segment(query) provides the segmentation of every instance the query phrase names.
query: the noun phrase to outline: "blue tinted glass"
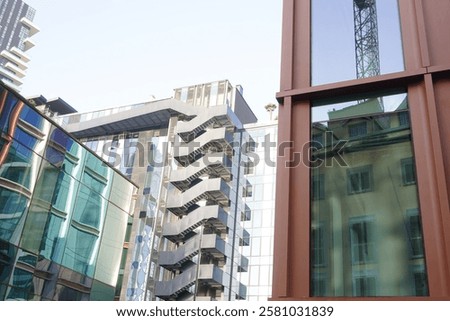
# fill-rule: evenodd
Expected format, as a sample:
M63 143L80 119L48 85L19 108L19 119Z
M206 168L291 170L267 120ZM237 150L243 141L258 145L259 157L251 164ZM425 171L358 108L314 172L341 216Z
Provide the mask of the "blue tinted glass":
M27 148L23 145L13 140L10 146L8 155L0 170L0 176L8 180L12 181L21 185L28 189L32 188L30 185L33 173L36 174L38 170L40 163L40 159L31 150Z
M38 142L38 139L33 136L32 136L24 131L19 127L17 127L14 134L14 138L22 144L31 150L34 150Z
M39 129L42 129L43 117L36 111L32 109L28 106L24 106L20 115L20 119L21 119L31 125Z
M3 132L7 133L9 132L10 122L10 118L15 108L16 108L21 105L18 105L19 100L13 95L11 94L7 94L6 89L0 88L1 95L7 95L4 105L0 107L1 112L0 113L0 128Z
M65 132L58 128L54 128L54 129L50 137L50 142L60 147L64 150L66 149L68 144L69 138L68 134L65 133Z
M45 158L52 164L58 167L62 166L62 164L65 158L64 153L59 150L49 146L46 149L45 154Z
M23 223L21 225L20 222L27 208L28 198L20 194L0 187L0 214L1 212L0 221L0 239L11 242L16 244L20 235L20 231Z

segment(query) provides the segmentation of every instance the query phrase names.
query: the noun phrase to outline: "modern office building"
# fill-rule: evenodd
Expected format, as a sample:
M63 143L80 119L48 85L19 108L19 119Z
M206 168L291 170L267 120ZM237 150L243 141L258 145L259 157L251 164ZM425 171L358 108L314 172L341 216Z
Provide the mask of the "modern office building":
M277 169L277 177L274 264L272 300L304 300L320 297L356 300L370 297L412 299L450 299L450 228L449 191L450 151L445 148L450 137L448 103L450 96L450 43L446 40L450 31L450 3L444 0L430 1L417 0L380 1L370 0L337 1L315 0L284 0L282 60L280 92L276 95L280 104L278 136L280 147Z
M137 199L127 257L122 267L124 272L123 283L120 299L125 300L233 300L246 298L246 287L238 281L238 273L247 269L248 261L240 252L241 247L247 245L249 236L241 222L250 218L250 212L242 196L250 187L243 172L248 157L240 151L248 146L249 138L242 125L255 122L256 118L242 96L241 87L232 87L227 80L175 89L173 98L81 114L66 115L60 118L61 124L87 146L112 164L140 186L140 193Z
M275 209L276 154L277 147L277 120L264 123L249 124L244 126L252 141L252 149L246 152L249 159L249 164L245 169L245 173L251 187L245 196L245 201L251 212L250 220L243 222L243 226L250 234L249 245L242 249L242 253L248 260L248 272L240 273L239 278L240 282L247 287L247 295L246 300L251 301L266 301L271 297L272 287L273 252Z
M26 74L30 58L26 52L36 44L30 38L40 30L33 22L36 11L22 0L2 0L0 3L0 80L3 80L8 86L17 91L20 91L20 87Z
M49 118L43 115L16 93L0 82L0 126L1 130L0 149L0 300L113 300L122 254L128 219L134 206L132 198L136 191L136 186L86 148Z

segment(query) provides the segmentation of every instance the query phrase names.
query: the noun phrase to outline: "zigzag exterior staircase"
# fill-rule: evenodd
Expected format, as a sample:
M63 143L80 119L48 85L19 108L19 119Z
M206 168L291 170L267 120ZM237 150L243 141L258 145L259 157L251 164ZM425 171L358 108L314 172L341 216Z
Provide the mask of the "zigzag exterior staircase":
M181 166L170 173L170 182L176 189L169 189L166 205L167 210L180 218L176 221L166 224L163 229L163 236L178 246L172 251L159 252L159 266L178 274L171 280L155 282L155 295L166 300L172 300L186 298L190 288L195 284L197 279L214 287L230 283L229 277L217 266L213 264L196 264L191 260L197 255L202 256L202 253L208 253L208 257L223 261L232 255L232 246L216 234L203 234L204 228L198 235L197 227L204 226L211 233L211 229L219 234L225 234L228 228L236 228L238 235L246 233L241 227L235 225L224 208L229 206L230 187L228 183L232 179L231 168L231 158L233 151L233 124L240 122L228 106L219 106L207 109L188 122L178 122L176 130L179 139L174 142L173 154L174 158ZM199 201L206 201L204 205L199 205ZM247 269L244 263L243 270Z

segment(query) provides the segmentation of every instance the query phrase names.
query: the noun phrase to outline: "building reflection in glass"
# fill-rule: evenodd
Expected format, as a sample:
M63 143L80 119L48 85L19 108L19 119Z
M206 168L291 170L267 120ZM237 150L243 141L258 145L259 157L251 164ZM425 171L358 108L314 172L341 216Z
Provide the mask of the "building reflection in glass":
M423 296L428 294L419 205L417 193L415 169L408 106L406 94L373 97L358 101L322 105L318 104L312 108L312 143L313 159L311 173L311 294L315 296Z

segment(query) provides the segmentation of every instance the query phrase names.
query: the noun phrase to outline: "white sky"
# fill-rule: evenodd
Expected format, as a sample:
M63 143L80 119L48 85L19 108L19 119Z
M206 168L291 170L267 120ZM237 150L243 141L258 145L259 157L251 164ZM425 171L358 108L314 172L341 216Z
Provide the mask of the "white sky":
M148 101L153 95L158 99L171 97L175 88L218 80L227 79L234 85L242 84L247 102L261 121L269 119L264 107L268 102L276 103L275 94L279 89L281 34L281 18L282 0L75 0L24 0L38 11L33 22L42 30L32 38L37 46L27 51L31 59L21 94L25 96L41 94L48 98L60 97L80 111L86 111Z

